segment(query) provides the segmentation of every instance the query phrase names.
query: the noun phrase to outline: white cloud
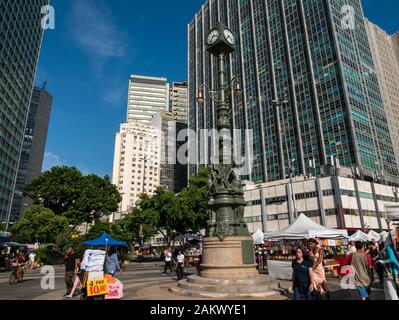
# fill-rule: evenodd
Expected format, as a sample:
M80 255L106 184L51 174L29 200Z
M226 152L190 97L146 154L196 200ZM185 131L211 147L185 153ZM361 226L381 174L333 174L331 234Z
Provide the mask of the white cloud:
M62 160L60 156L49 151L50 152L45 152L42 171L47 171L54 167L59 166L65 166L68 164L63 160Z
M72 36L76 44L85 52L94 57L105 59L116 57L118 58L126 56L127 46L127 37L124 31L119 29L115 19L110 10L104 5L103 1L95 0L87 0L83 1L73 1L69 28Z
M110 87L105 88L101 93L100 91L100 95L104 102L105 102L109 105L116 106L120 107L118 106L124 105L126 100L127 90L126 86L121 84L122 85L117 85Z
M51 170L53 167L62 166L76 167L80 172L85 175L96 174L100 176L104 176L107 174L99 174L90 169L91 168L83 164L71 164L64 160L58 155L50 151L47 152L45 152L43 163L43 168L42 170L43 172Z

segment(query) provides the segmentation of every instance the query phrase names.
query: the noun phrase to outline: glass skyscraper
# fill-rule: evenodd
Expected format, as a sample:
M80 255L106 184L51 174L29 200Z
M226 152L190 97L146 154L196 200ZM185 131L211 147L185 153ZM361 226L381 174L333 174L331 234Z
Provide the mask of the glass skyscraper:
M41 175L45 149L53 99L51 95L43 88L35 87L33 91L25 133L21 155L20 159L16 185L13 200L10 221L17 221L22 215L25 210L32 206L33 202L29 197L23 197L22 187Z
M216 63L206 51L205 40L208 32L220 21L227 25L234 33L237 39L237 48L228 61L228 76L238 78L242 83L245 94L241 97L232 96L231 124L234 129L253 129L253 139L242 138L242 154L252 143L253 155L252 173L246 178L257 183L282 179L288 177L291 166L296 175L321 174L321 169L338 159L341 166L356 167L364 174L372 176L373 171L384 170L385 175L398 176L394 152L368 40L362 7L359 0L208 0L188 26L189 66L189 128L197 132L201 129L215 127L215 103L207 96L203 107L196 102L196 93L203 83L217 89ZM197 169L200 152L198 144L189 146L197 149L196 159L190 159L190 175ZM278 107L272 100L287 101Z
M48 4L48 0L0 0L0 7L0 222L3 223L7 220L10 213L12 197L16 181L18 167L29 109L35 75L43 34L41 26L42 15L41 10L42 6Z

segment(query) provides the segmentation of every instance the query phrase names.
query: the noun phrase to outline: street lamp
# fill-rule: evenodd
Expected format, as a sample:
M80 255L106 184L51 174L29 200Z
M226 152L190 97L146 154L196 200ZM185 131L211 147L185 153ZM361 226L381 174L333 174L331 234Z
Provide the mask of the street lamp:
M218 91L213 90L206 84L202 84L199 89L197 94L197 98L196 99L199 105L203 105L205 102L205 89L207 89L210 96L210 99L215 102L221 102L220 99L220 92ZM241 83L235 78L233 78L230 82L229 86L225 87L225 92L228 93L234 92L235 96L241 96L243 93L242 86L241 88Z

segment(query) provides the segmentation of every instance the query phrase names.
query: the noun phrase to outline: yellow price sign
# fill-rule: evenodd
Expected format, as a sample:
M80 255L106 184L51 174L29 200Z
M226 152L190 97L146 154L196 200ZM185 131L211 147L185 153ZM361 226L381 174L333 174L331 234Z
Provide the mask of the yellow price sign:
M107 295L108 293L108 284L107 279L103 278L105 279L90 280L87 284L87 296L91 297L92 296Z

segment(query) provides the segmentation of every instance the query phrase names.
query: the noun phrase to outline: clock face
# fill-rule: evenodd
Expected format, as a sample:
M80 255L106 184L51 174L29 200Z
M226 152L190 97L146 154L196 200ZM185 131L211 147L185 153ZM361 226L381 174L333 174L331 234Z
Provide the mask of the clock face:
M207 39L207 44L210 45L214 44L218 39L219 38L219 34L218 30L214 30L210 32Z
M227 30L224 30L224 36L226 40L230 45L234 45L235 43L235 39L233 33L229 30L225 29Z

